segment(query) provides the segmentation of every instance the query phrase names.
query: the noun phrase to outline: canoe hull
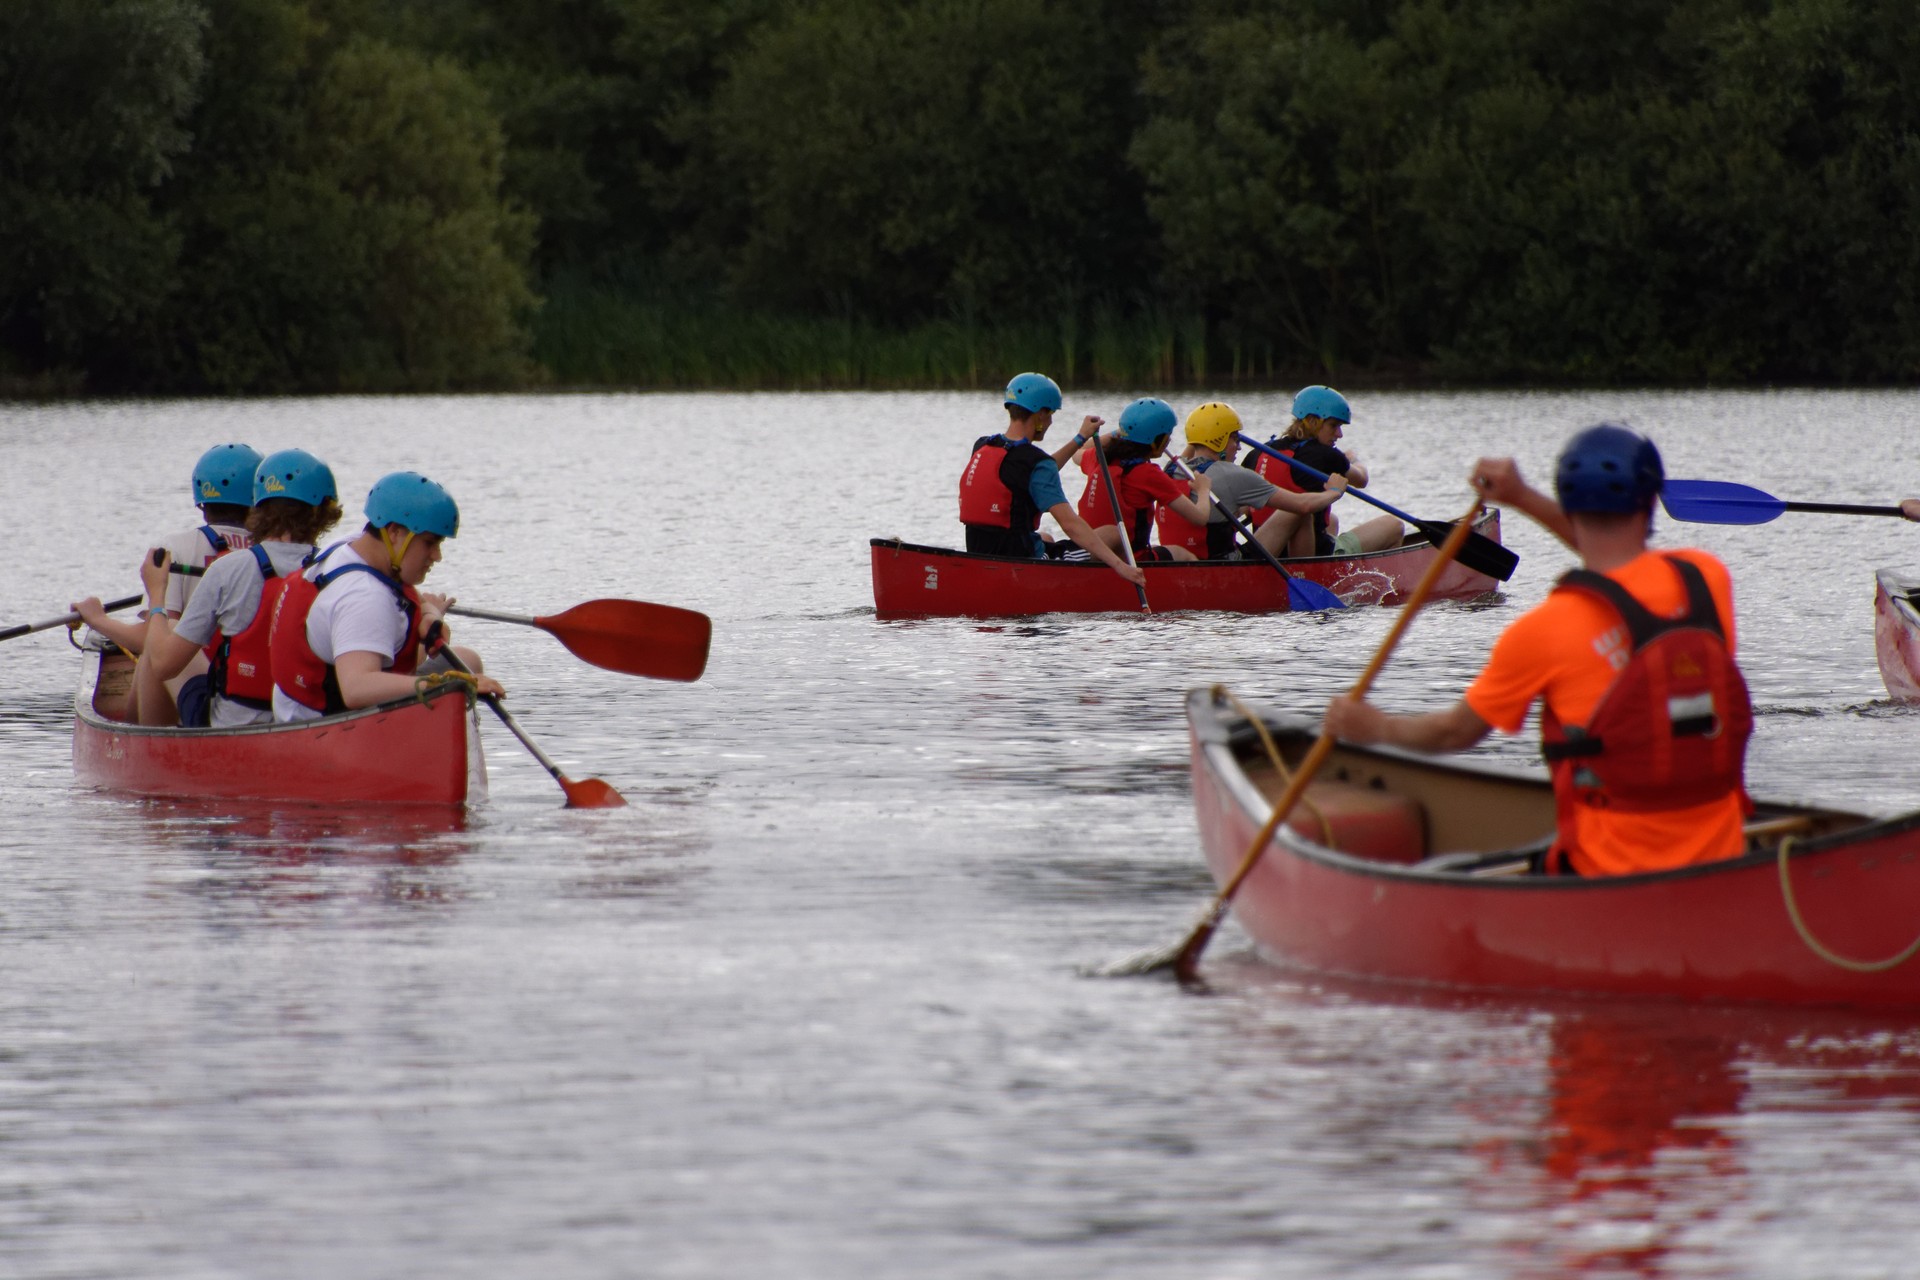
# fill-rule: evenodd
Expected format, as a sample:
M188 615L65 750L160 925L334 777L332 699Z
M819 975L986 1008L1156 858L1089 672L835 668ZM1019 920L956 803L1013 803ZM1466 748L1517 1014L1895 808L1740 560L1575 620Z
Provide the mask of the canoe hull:
M72 752L76 780L89 787L147 795L342 805L463 805L484 792L486 783L476 719L463 691L456 688L433 693L425 700L391 704L305 724L263 725L230 730L139 727L112 720L95 705L103 665L112 679L114 658L88 655L88 673L75 700Z
M1916 609L1913 597L1920 588L1920 581L1887 568L1876 573L1875 620L1875 643L1878 665L1890 697L1901 702L1920 702L1920 609Z
M1920 1008L1920 958L1877 973L1852 972L1816 955L1786 911L1776 856L1768 852L1663 874L1597 879L1534 876L1479 877L1342 855L1302 837L1289 826L1277 834L1233 901L1233 914L1264 955L1283 964L1366 978L1480 989L1807 1005ZM1896 955L1920 933L1920 813L1881 822L1809 809L1819 825L1788 859L1795 902L1812 937L1839 956L1873 962ZM1236 719L1206 691L1196 691L1188 701L1196 811L1207 861L1219 883L1231 876L1270 812L1269 800L1247 773L1230 733ZM1375 761L1388 776L1425 769L1433 788L1466 787L1461 803L1497 824L1523 811L1536 827L1552 812L1547 785L1389 752L1340 748L1334 759L1362 786Z
M1030 560L980 555L888 539L870 541L875 610L880 618L943 617L1007 617L1054 613L1139 612L1138 596L1130 585L1099 563ZM1283 578L1262 561L1146 563L1147 593L1153 611L1286 612L1289 602ZM1379 552L1283 561L1291 573L1326 587L1352 604L1399 604L1438 553L1431 544L1417 537L1405 544ZM1439 598L1471 598L1498 588L1497 580L1454 563L1444 570L1433 592ZM1499 541L1499 512L1490 510L1479 520L1475 531Z

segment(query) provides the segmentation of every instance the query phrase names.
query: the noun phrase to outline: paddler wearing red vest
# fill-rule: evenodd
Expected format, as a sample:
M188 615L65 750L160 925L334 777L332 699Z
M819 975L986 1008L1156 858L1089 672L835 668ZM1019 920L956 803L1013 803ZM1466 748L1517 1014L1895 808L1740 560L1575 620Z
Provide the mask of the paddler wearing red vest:
M146 643L148 617L180 618L208 566L232 550L244 550L252 541L246 526L254 476L262 455L247 444L228 443L207 449L194 464L190 479L192 497L203 523L168 536L144 554L138 571L147 597L139 620L123 620L106 613L99 597L89 597L70 606L88 626L132 655L139 655ZM156 555L160 558L158 575L151 573Z
M1419 715L1392 715L1353 698L1336 698L1326 710L1327 731L1352 744L1384 743L1429 752L1463 750L1494 729L1517 734L1533 701L1540 700L1543 744L1556 791L1557 835L1546 869L1594 877L1655 871L1736 856L1744 849L1743 821L1751 809L1743 784L1744 757L1753 722L1748 690L1734 659L1735 625L1730 576L1719 559L1696 549L1651 550L1652 510L1665 474L1653 442L1622 426L1605 422L1575 434L1558 457L1554 501L1526 485L1511 459L1482 459L1472 478L1487 500L1520 509L1553 531L1579 554L1583 567L1564 576L1546 599L1506 627L1483 670L1453 708Z
M1292 419L1285 432L1267 442L1268 448L1292 457L1323 474L1342 477L1350 488L1364 489L1371 476L1356 452L1341 446L1352 417L1351 405L1342 394L1330 387L1317 384L1300 389L1291 402ZM1378 516L1349 529L1338 529L1335 514L1324 508L1313 513L1311 522L1300 521L1291 534L1286 554L1296 557L1352 556L1397 546L1403 537L1403 526L1394 516ZM1267 453L1257 451L1246 464L1263 478L1284 489L1307 493L1321 493L1327 481L1289 466ZM1264 528L1272 513L1256 512L1255 525Z
M1162 544L1181 547L1200 559L1237 559L1248 554L1237 547L1234 518L1245 512L1280 513L1282 518L1267 519L1256 531L1256 540L1274 556L1283 556L1291 534L1310 515L1329 508L1345 491L1346 477L1335 475L1322 492L1309 494L1277 486L1252 469L1230 465L1241 447L1237 434L1242 428L1241 419L1231 405L1208 401L1190 412L1183 427L1187 442L1179 460L1185 469L1208 479L1214 504L1206 524L1195 524L1170 507L1160 507L1156 519ZM1182 469L1170 461L1165 470L1177 478Z
M1122 523L1136 560L1191 561L1198 557L1184 546L1149 546L1156 509L1168 508L1195 524L1204 524L1211 516L1209 496L1212 484L1203 474L1190 482L1176 479L1152 463L1164 452L1179 419L1166 401L1148 396L1129 403L1120 415L1118 435L1103 449L1113 491L1122 510L1116 517L1106 481L1100 476L1091 450L1081 456L1080 464L1088 478L1077 508L1081 517L1112 547L1119 548Z
M1022 558L1058 558L1067 546L1046 539L1039 531L1041 515L1052 515L1066 536L1135 586L1144 584L1144 576L1093 531L1066 500L1058 468L1096 435L1104 420L1086 415L1076 435L1051 455L1038 447L1062 402L1060 387L1049 377L1031 372L1014 376L1003 393L1008 422L1005 432L977 439L959 485L959 508L968 552Z
M313 555L317 541L342 515L333 474L328 464L303 449L287 449L269 455L259 463L251 482L251 509L245 519L250 545L210 563L177 622L169 626L163 617L151 622L147 646L136 666L128 717L139 724L227 728L272 720L268 631L274 607L290 576L297 574ZM172 697L166 684L199 653L206 654L207 670L188 679Z
M417 590L441 555L442 541L456 536L460 514L450 493L418 472L397 472L381 478L370 491L365 506L367 522L359 536L328 548L284 587L271 620L269 638L273 683L272 703L275 721L305 720L409 697L438 660L428 659L446 640L445 612L453 599ZM477 693L501 695L505 691L490 677L480 675L475 682ZM473 672L482 670L477 656L462 648L457 653Z

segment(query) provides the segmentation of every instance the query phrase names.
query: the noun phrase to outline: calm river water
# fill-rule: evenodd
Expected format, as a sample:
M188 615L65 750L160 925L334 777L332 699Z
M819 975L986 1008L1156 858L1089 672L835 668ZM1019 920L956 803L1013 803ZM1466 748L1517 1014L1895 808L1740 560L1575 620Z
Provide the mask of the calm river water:
M78 661L56 631L6 643L0 660L0 1275L44 1277L1449 1277L1910 1277L1920 1273L1920 1020L1674 1006L1492 1001L1332 982L1268 967L1228 928L1209 951L1210 997L1154 980L1084 978L1081 967L1180 938L1209 894L1188 799L1181 691L1214 680L1265 702L1311 708L1355 678L1392 618L1378 608L1300 618L1176 616L880 623L872 617L867 538L955 543L954 484L969 444L1001 415L986 395L657 395L0 406L0 484L15 554L0 580L0 624L52 617L80 594L128 594L141 548L190 520L188 469L212 442L313 448L356 500L381 472L412 467L441 478L461 500L464 528L431 582L474 606L534 614L613 594L702 609L716 624L711 669L696 685L643 682L581 665L541 632L466 620L524 723L572 776L603 776L633 802L626 811L565 811L549 777L489 721L492 797L464 817L161 803L75 789L67 744ZM1538 479L1570 429L1616 415L1654 434L1674 475L1740 480L1792 499L1890 503L1920 490L1912 460L1920 395L1803 393L1359 394L1351 435L1389 502L1436 519L1464 510L1472 458L1510 452ZM1662 526L1734 565L1745 659L1760 713L1749 778L1754 793L1885 812L1920 806L1920 713L1887 703L1871 650L1872 570L1920 567L1920 528L1893 520L1792 515L1758 529ZM1420 709L1454 698L1498 629L1570 563L1542 532L1508 520L1523 565L1499 600L1430 608L1376 686L1382 704ZM1251 424L1273 426L1283 398L1232 396ZM1482 751L1525 767L1532 749L1506 739ZM1068 402L1113 418L1124 396Z

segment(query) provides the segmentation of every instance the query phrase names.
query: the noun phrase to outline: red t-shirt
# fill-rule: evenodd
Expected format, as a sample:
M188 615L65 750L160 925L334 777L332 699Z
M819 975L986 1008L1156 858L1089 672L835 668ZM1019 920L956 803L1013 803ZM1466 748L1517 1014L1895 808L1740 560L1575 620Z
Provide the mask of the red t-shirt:
M1584 592L1557 591L1509 625L1497 641L1488 662L1464 695L1468 705L1484 722L1506 733L1517 733L1537 697L1566 725L1584 726L1632 651L1628 627L1612 608ZM1658 812L1625 812L1579 807L1576 830L1560 832L1576 871L1591 876L1666 869L1737 855L1744 847L1745 804L1738 791L1704 805ZM1686 612L1685 587L1662 553L1649 551L1607 574L1657 616L1677 618ZM1730 653L1734 652L1735 630L1730 577L1724 565L1707 552L1687 549L1666 552L1700 568L1712 594Z
M1132 527L1138 511L1191 495L1189 484L1171 476L1150 461L1143 461L1122 471L1118 466L1109 466L1128 528ZM1081 451L1080 466L1089 478L1078 503L1077 512L1094 528L1116 523L1110 511L1105 484L1099 476L1091 448Z

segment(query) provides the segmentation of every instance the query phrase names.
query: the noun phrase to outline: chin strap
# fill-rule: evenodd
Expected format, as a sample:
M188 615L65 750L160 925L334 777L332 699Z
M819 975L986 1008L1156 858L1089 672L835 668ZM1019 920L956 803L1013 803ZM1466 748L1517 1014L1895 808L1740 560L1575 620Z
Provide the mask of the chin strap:
M417 534L413 531L408 531L405 538L396 550L386 527L380 529L380 538L388 553L391 575L396 578L400 577L401 560Z

